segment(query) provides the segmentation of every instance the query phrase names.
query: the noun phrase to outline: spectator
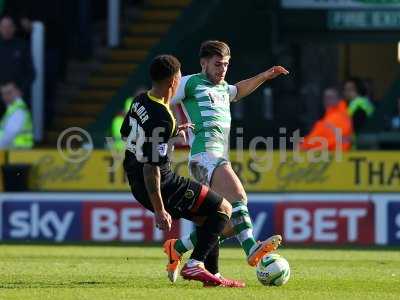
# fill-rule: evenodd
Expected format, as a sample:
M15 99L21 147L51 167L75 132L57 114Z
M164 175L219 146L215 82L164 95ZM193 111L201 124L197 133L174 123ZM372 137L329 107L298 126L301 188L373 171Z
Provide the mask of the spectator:
M367 87L361 79L357 78L350 78L345 82L344 87L344 96L347 101L349 106L348 109L350 115L352 119L353 127L356 134L358 134L364 127L367 121L372 115L374 112L374 108L371 102L367 96Z
M11 81L2 84L0 87L1 96L6 106L6 111L0 122L0 149L28 149L33 147L33 128L31 115L27 106L22 98L22 93L15 83Z
M30 48L28 43L15 37L16 28L13 20L10 16L5 16L0 19L0 82L3 82L10 78L12 78L19 83L24 94L29 100L30 96L30 90L34 77L34 73L31 55Z
M321 138L326 141L329 151L333 151L341 147L341 150L346 151L351 150L351 139L353 132L351 119L348 113L347 105L345 101L340 99L338 90L334 88L329 88L324 91L323 99L325 108L325 113L323 117L315 123L310 133L305 137L303 142L299 146L301 150L317 149L324 150L325 143L321 143ZM341 141L337 139L341 137Z
M390 126L391 130L396 131L400 131L400 98L398 98L397 101L397 114L391 119Z
M37 0L33 1L13 0L14 10L19 17L23 29L27 35L30 35L33 28L33 22L38 21L42 22L45 28L44 79L45 91L44 114L44 125L46 129L50 129L51 127L57 104L57 84L66 79L68 36L75 26L76 22L71 16L69 7L74 3L78 4L83 1L72 0L74 1L54 0ZM77 10L74 14L79 14ZM77 48L81 47L76 45Z
M123 123L124 118L126 114L129 110L132 103L133 99L132 97L125 99L124 109L125 110L121 111L113 118L112 123L111 129L113 140L113 148L119 152L123 151L125 148L125 144L121 137L120 130Z

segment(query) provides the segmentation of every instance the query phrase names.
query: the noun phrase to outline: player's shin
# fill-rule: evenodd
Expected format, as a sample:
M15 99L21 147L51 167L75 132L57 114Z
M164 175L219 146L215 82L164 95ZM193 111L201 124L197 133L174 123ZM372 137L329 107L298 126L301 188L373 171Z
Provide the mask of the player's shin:
M198 228L197 233L197 243L188 261L182 269L181 274L184 279L201 281L205 284L210 284L216 286L223 285L223 281L218 277L205 269L204 262L208 255L218 243L218 239L230 217L230 208L228 213L226 213L219 211L214 212L209 215L203 225Z
M174 248L178 253L182 255L187 252L193 249L197 243L197 229L193 231L190 234L183 237L177 240L174 246Z
M226 214L218 211L207 218L203 225L198 228L197 233L197 243L194 249L190 258L198 261L203 262L211 250L215 247L219 240L219 236L223 230L229 220L229 216Z
M245 205L243 201L237 201L232 204L232 213L231 220L235 234L240 244L248 257L252 250L257 246L257 242L254 238L252 221L251 221L247 206Z
M174 249L181 255L182 255L187 252L194 249L194 248L197 244L197 232L196 234L197 229L196 229L189 234L177 240L175 244L174 245ZM219 244L221 244L226 240L230 238L232 236L225 236L223 232L220 236L219 240Z
M210 251L206 258L204 262L205 268L211 273L215 275L219 273L219 249L220 247L218 242L215 247Z

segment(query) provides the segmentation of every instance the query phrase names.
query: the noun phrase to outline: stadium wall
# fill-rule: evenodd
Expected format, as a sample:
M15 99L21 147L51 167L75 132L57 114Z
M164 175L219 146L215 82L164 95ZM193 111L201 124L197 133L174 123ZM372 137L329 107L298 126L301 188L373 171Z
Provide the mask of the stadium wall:
M159 242L166 238L185 235L193 229L191 223L184 220L176 221L171 232L165 234L154 227L152 214L144 210L132 197L130 193L1 193L0 198L0 229L2 242L52 242L56 243L67 242L125 242L130 243ZM249 209L253 220L256 239L278 233L282 233L286 244L326 244L345 245L349 244L362 245L400 245L400 193L394 193L289 193L264 193L260 194L249 194Z

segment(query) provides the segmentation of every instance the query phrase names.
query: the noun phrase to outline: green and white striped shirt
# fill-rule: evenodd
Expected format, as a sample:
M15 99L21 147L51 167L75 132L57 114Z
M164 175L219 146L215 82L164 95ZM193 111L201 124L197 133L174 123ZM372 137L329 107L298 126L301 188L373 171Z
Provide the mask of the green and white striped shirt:
M225 81L216 85L209 81L205 75L201 73L182 77L182 79L176 95L172 101L173 104L182 103L182 107L188 121L195 124L195 129L191 132L190 137L191 155L204 152L210 152L219 157L227 155L229 144L229 135L231 123L230 102L237 96L237 88L233 85L228 85Z

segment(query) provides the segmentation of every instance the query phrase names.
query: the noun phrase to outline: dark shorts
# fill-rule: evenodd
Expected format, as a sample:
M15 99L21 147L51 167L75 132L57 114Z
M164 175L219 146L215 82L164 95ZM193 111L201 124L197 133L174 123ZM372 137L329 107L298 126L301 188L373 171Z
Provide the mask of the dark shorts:
M194 181L171 172L167 176L163 176L161 183L161 193L165 209L171 216L174 219L184 218L190 220L198 216L206 216L218 210L223 198L211 190L206 186ZM132 193L136 200L149 210L154 211L145 186L143 181L137 178L133 175L127 175L131 188Z

